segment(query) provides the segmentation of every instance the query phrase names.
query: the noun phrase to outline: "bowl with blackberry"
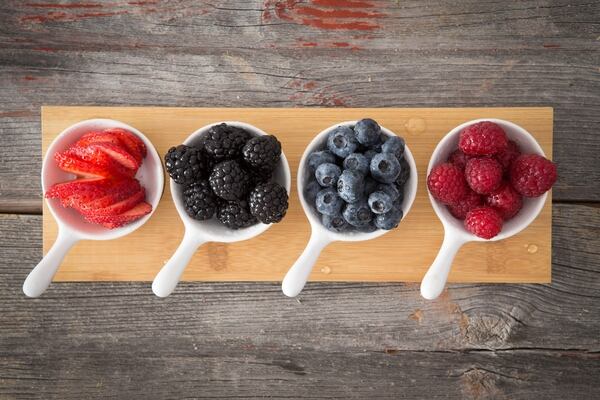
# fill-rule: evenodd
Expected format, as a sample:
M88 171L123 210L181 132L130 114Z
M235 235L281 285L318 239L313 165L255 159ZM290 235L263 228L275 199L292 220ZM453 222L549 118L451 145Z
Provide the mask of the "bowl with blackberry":
M228 243L251 239L266 231L271 225L282 221L287 211L291 178L289 166L278 139L251 125L233 120L207 125L192 133L182 144L172 147L165 155L165 167L170 177L170 190L176 208L185 228L185 233L180 245L155 278L152 285L153 292L160 297L165 297L172 293L191 258L199 246L209 241Z
M367 118L357 121L347 121L332 126L319 133L306 148L299 165L297 182L300 201L311 226L312 233L308 245L282 281L282 291L289 297L297 296L305 285L314 265L323 249L333 241L351 242L374 239L398 227L409 211L415 198L417 186L417 172L415 162L411 152L404 140L372 119Z

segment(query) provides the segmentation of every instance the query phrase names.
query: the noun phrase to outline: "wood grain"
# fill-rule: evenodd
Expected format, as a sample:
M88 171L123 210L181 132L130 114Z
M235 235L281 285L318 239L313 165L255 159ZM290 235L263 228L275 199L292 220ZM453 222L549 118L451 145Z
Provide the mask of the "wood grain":
M437 253L443 236L443 230L432 209L426 192L425 173L430 156L441 137L460 123L477 118L500 118L510 120L522 126L535 136L548 155L552 155L552 110L548 108L437 109L227 109L44 107L42 114L43 150L47 148L52 139L67 127L78 121L98 117L117 119L135 127L149 137L162 156L170 147L179 144L192 132L205 125L224 120L238 120L250 123L279 137L294 177L303 149L319 131L338 122L370 116L405 139L416 161L419 174L419 188L415 204L400 228L376 240L359 243L336 243L327 248L315 268L310 280L325 281L419 281ZM132 280L152 280L164 262L170 258L183 236L183 229L167 188L157 211L146 225L131 235L118 240L78 243L65 260L56 277L57 281ZM199 250L183 276L183 280L220 281L280 281L306 245L310 229L295 193L293 193L289 212L283 223L277 224L256 239L232 244L210 243ZM539 217L526 231L510 239L494 243L470 243L460 251L450 277L453 282L549 282L551 275L551 210L549 202ZM56 237L56 226L49 212L44 212L44 248L48 249ZM291 188L297 188L294 178Z

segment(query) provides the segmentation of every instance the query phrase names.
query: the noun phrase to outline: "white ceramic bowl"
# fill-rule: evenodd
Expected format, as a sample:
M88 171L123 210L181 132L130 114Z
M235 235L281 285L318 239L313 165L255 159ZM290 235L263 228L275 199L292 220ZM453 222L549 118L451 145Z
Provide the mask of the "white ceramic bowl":
M208 242L223 242L227 243L247 240L257 236L266 231L272 224L259 223L247 228L232 230L220 223L216 217L205 221L199 221L192 218L185 211L182 198L183 186L176 183L171 179L170 184L171 195L178 213L185 227L185 232L183 240L171 258L158 273L153 282L152 289L155 294L160 297L165 297L171 294L194 253L201 244ZM235 121L222 121L205 126L192 133L183 143L187 145L193 145L198 143L203 135L212 127L221 123L245 129L254 136L267 135L264 131L246 123ZM273 176L273 180L283 186L289 194L291 182L291 175L287 159L282 151L281 158Z
M539 214L543 207L547 197L547 193L537 198L523 198L523 206L517 215L503 225L502 231L496 236L489 240L478 237L465 229L462 221L452 216L445 205L439 202L428 192L431 204L438 217L444 226L445 234L443 243L438 255L424 277L421 284L421 295L427 299L436 299L444 289L453 260L460 247L467 242L474 241L484 242L501 240L513 236L527 227ZM427 176L434 166L445 162L450 154L457 149L460 133L464 128L477 122L486 121L494 122L502 127L510 140L515 141L523 154L537 154L545 156L544 152L532 135L523 128L509 121L487 118L468 121L451 130L438 144L432 155L428 167Z
M53 154L65 150L74 143L84 134L93 130L101 130L109 128L121 128L132 132L144 142L147 148L147 155L135 176L146 190L146 202L152 205L151 213L125 226L113 229L108 229L100 225L88 223L75 209L62 207L58 199L46 199L47 205L58 226L58 238L48 253L32 271L24 282L23 291L28 297L36 297L40 295L46 290L68 250L79 240L106 240L118 238L133 232L147 222L156 209L162 195L164 187L164 177L161 159L149 139L138 130L122 122L109 119L93 119L82 121L67 128L55 138L48 148L42 164L42 189L44 193L54 184L75 179L75 175L61 170L56 164Z
M308 167L308 156L315 151L324 150L329 132L341 125L353 127L357 121L347 121L339 123L327 128L318 134L305 149L299 165L297 181L297 188L300 201L312 229L311 237L307 246L300 257L287 273L282 283L282 290L286 296L295 297L301 292L306 283L314 265L324 247L334 241L344 241L348 242L374 239L390 231L380 229L369 233L355 232L339 233L331 231L324 227L319 215L314 206L305 199L304 189L312 177ZM406 145L404 155L411 169L409 179L406 185L402 206L403 214L403 219L407 217L416 195L418 179L416 165L408 145ZM395 133L382 126L381 131L389 137L395 136Z

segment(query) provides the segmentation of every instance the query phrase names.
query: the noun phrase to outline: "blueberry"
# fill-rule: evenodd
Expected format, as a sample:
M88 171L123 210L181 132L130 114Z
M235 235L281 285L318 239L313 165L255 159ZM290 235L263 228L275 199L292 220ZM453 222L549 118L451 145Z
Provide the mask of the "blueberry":
M381 129L377 122L369 118L358 121L355 126L354 129L358 142L367 147L371 147L376 145L380 143L380 135Z
M349 203L354 203L358 201L363 198L364 190L364 182L363 177L352 171L348 170L344 170L339 178L337 183L337 187L338 195L345 201Z
M336 164L328 163L323 164L319 165L315 172L315 176L319 184L324 187L328 187L335 186L341 173L341 169Z
M366 178L365 176L364 187L364 191L365 197L368 197L372 192L376 191L379 184L376 180L369 176L367 176Z
M401 159L400 160L400 172L397 178L396 179L395 183L397 187L402 188L404 185L408 180L410 176L410 167L407 161L403 158Z
M366 158L369 164L372 159L378 152L372 149L365 151L363 154Z
M333 188L327 188L318 192L315 202L316 208L319 213L332 216L340 213L341 209L345 202L338 196L337 191Z
M404 152L405 148L405 143L404 139L397 136L391 136L382 146L381 152L394 154L398 160L403 157Z
M320 164L327 163L336 163L336 158L332 153L328 151L317 151L312 153L308 157L308 164L311 172L314 172Z
M403 212L399 207L394 207L388 212L384 214L378 214L375 218L375 226L380 229L389 230L396 228L399 224L403 216Z
M365 200L352 204L347 204L344 209L342 215L345 220L351 225L355 227L364 227L370 223L373 219L373 215L366 201Z
M312 179L311 179L305 187L304 192L305 200L310 204L314 204L314 202L316 198L317 193L322 189L321 187L316 180Z
M328 134L327 145L328 149L334 154L341 158L345 158L356 150L359 145L353 130L347 126L338 126Z
M348 230L350 227L349 225L339 213L333 216L322 214L321 220L325 228L331 231L340 233Z
M395 185L391 184L378 184L377 186L377 190L385 193L391 197L392 201L396 201L395 200L400 197L400 192Z
M375 191L369 196L368 201L369 206L372 212L376 214L384 214L388 212L392 209L393 205L393 201L391 197L387 193L380 191Z
M380 153L375 155L371 161L370 166L371 175L377 180L383 183L390 183L394 182L400 173L400 164L395 156L389 153Z
M365 225L358 228L356 229L360 232L365 233L370 233L375 231L378 229L374 224L372 220L371 222Z
M343 164L344 169L352 170L352 171L356 172L361 175L366 175L369 170L369 162L366 157L362 154L358 153L352 153L344 159Z

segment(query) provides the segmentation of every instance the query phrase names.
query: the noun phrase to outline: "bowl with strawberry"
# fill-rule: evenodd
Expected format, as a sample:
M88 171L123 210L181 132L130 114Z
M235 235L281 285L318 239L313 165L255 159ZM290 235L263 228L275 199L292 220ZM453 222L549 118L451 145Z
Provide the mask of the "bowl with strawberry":
M22 287L27 296L36 297L42 294L50 283L66 253L78 240L110 240L127 235L142 226L154 212L163 193L164 179L161 160L149 139L138 130L124 123L108 119L91 119L72 125L57 136L47 149L42 166L42 187L48 207L58 226L58 238L48 253L32 271Z
M445 230L444 241L438 255L424 277L421 286L421 294L428 299L436 298L444 288L454 257L461 246L468 241L497 241L513 236L529 226L542 210L549 191L557 179L556 165L546 157L541 147L532 135L523 128L511 122L498 119L481 119L467 122L451 130L439 143L433 153L428 167L427 184L430 201Z

